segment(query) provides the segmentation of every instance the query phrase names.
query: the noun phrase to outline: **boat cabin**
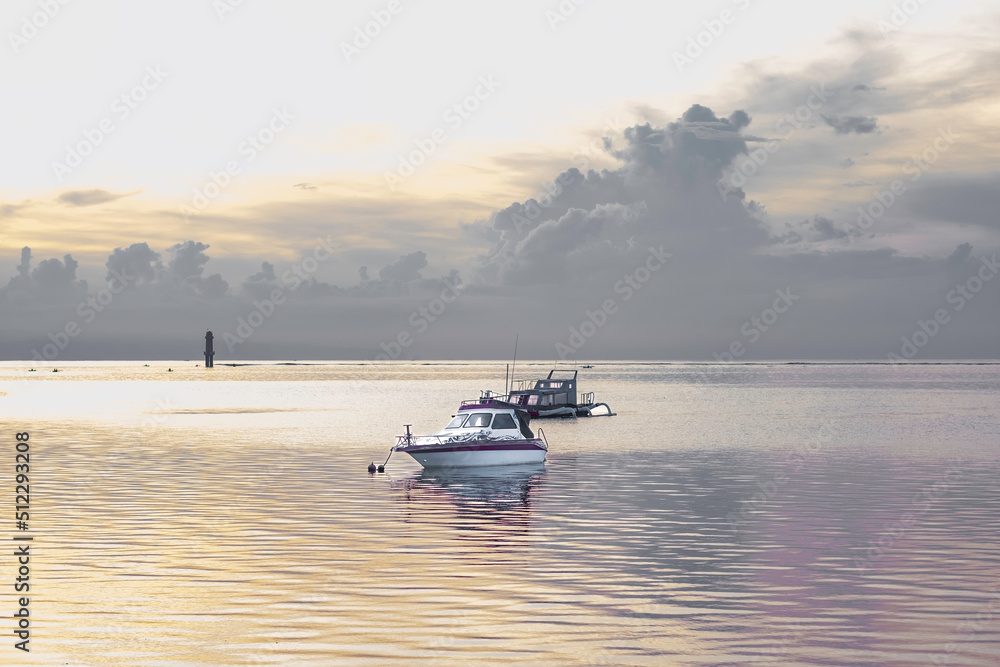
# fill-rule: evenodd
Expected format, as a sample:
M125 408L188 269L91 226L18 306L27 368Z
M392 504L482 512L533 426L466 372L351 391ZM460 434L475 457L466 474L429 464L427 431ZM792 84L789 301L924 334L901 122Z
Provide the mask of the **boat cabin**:
M485 397L475 401L463 401L458 412L448 424L436 434L442 436L460 434L464 432L481 431L486 430L493 436L515 436L519 433L526 438L534 438L533 434L528 426L531 417L525 412L494 398Z
M551 370L546 378L534 380L518 380L513 383L509 398L509 402L519 407L533 411L540 407L577 406L577 370ZM587 394L583 403L593 402L593 394Z

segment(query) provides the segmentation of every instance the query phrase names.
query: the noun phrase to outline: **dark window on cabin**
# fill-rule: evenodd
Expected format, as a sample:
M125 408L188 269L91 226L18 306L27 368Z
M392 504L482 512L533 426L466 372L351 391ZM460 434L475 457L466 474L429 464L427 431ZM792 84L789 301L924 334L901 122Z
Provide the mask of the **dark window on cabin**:
M489 427L491 421L492 415L491 413L474 413L469 418L465 425L466 428L484 428Z
M567 403L567 393L559 393L555 395L555 404L563 404Z
M494 418L492 429L517 429L517 424L511 415L501 413L496 415Z

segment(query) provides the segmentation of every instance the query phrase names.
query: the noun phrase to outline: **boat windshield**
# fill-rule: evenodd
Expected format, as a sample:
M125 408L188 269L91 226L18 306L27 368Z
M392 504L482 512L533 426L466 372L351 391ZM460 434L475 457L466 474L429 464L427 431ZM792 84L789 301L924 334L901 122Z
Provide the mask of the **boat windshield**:
M467 415L456 415L451 421L445 428L448 429L452 429L461 428L463 424L467 418Z
M517 429L518 427L513 417L508 414L499 413L495 416L492 427L494 430L499 429Z
M465 426L467 428L485 428L489 427L493 415L490 413L474 413L469 418Z

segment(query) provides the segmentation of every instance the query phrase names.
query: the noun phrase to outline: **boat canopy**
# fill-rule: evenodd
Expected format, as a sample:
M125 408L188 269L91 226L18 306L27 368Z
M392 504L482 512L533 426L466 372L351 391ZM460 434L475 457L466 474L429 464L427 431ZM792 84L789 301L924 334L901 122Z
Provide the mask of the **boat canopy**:
M514 381L512 390L510 394L510 402L519 406L577 405L577 370L551 370L546 378Z

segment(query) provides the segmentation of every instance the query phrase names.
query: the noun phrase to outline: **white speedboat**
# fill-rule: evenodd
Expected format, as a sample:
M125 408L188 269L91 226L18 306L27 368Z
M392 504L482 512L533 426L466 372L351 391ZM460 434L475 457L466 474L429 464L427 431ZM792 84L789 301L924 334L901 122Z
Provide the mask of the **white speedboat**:
M451 421L440 432L422 436L411 434L407 425L407 433L397 437L397 443L391 451L407 453L425 468L519 465L545 462L547 443L541 428L537 438L528 427L530 416L523 410L496 398L484 397L473 401L464 401Z

